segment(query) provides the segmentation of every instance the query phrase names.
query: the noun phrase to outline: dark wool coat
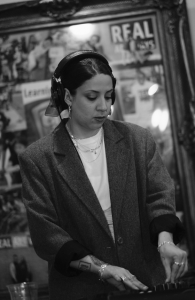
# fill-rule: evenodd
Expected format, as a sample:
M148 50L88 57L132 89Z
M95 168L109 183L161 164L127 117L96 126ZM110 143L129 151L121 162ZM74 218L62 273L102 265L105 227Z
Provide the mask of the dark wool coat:
M106 120L103 127L104 131L108 173L114 230L116 239L114 243L105 217L95 193L85 172L80 159L62 123L50 134L30 145L19 158L23 183L23 199L26 207L32 241L36 252L43 259L49 261L49 287L51 300L72 300L92 296L115 288L98 280L98 276L92 273L82 272L71 277L69 273L63 275L55 269L54 263L56 255L63 245L68 241L75 240L84 247L92 254L104 262L126 268L142 282L147 285L155 285L163 282L165 276L157 248L150 242L149 223L156 217L166 214L175 214L174 197L174 188L173 183L163 164L154 141L149 131L138 126L123 122Z

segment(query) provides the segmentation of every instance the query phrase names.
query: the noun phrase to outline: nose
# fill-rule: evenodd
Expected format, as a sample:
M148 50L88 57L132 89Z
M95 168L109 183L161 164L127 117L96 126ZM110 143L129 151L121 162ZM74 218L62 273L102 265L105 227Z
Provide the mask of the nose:
M107 102L104 96L100 97L99 96L99 100L97 106L97 110L103 111L107 111L108 107L108 100Z

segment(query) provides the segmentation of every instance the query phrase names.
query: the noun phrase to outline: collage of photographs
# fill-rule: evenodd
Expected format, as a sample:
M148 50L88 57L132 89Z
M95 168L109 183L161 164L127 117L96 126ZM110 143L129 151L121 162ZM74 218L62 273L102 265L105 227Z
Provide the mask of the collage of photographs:
M36 260L30 241L26 212L22 202L21 187L22 186L18 156L28 145L52 131L59 123L61 119L49 117L44 114L50 98L51 77L61 59L69 53L78 50L91 49L105 56L114 71L114 75L117 79L116 92L116 99L111 118L134 123L149 129L155 138L160 150L163 160L177 186L177 172L174 158L171 128L164 78L164 71L155 16L151 15L140 16L96 23L88 23L66 27L20 33L0 36L0 252L9 248L11 268L1 261L2 268L7 274L0 283L0 289L4 287L7 281L17 282L14 276L14 266L19 266L17 250L21 248L25 255L19 260L29 279L38 276L35 270L28 271L26 259L32 261L32 257ZM45 277L39 280L46 283L48 273L45 271ZM178 196L178 206L181 204ZM39 266L45 268L45 263Z

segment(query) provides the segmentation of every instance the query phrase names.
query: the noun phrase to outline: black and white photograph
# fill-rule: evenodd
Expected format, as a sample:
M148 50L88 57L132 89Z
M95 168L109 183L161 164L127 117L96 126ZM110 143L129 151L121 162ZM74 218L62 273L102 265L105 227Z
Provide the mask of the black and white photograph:
M0 0L0 300L25 300L134 300L138 297L145 299L194 299L195 279L195 84L195 2L191 0L129 0L125 1L105 0Z

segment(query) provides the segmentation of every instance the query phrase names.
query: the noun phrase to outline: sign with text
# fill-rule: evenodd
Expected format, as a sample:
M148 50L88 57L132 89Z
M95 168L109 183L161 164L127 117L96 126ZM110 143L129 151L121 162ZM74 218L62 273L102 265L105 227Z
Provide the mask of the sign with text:
M133 41L136 43L132 43L128 46L131 48L136 48L130 50L153 50L157 47L156 46L154 31L152 20L151 18L147 18L145 19L136 20L128 21L123 23L119 23L111 24L110 27L111 36L112 42L116 45L121 44L125 44L129 42Z
M21 87L23 102L24 104L28 104L35 101L45 99L49 99L51 95L50 88L51 90L51 81L49 80L44 80L46 81L41 81L35 82L25 83L21 85Z
M0 240L0 249L7 249L12 248L12 246L11 237L9 236L7 237L1 237Z
M26 235L20 235L18 236L8 236L0 237L0 250L4 249L21 248L31 247L32 246L32 242L30 236Z

